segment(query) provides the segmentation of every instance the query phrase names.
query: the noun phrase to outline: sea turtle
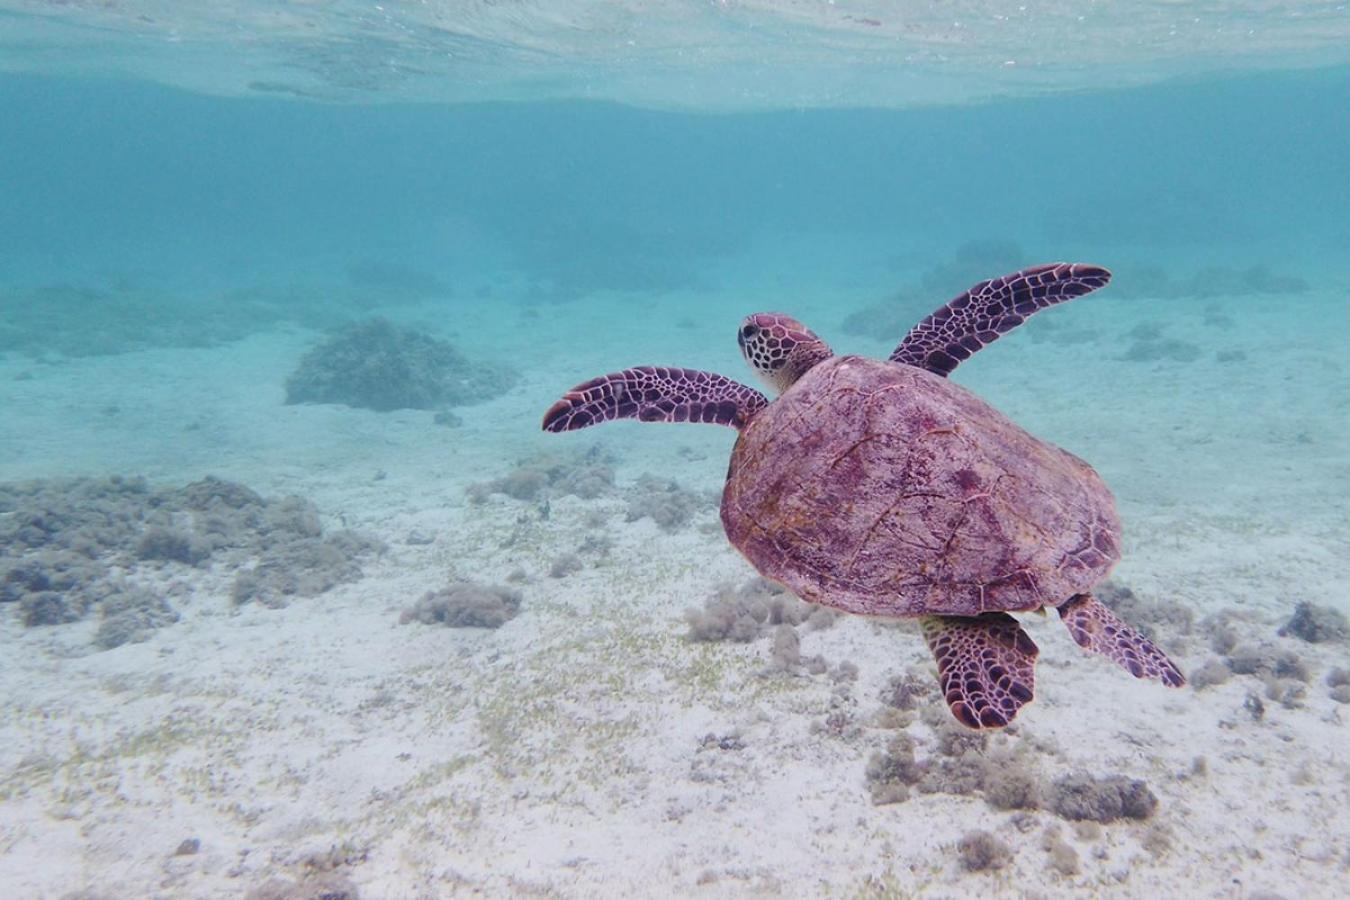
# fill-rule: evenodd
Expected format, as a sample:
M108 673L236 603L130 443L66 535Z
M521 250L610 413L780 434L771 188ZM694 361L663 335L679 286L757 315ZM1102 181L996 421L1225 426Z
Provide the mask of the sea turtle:
M622 417L645 421L717 423L739 429L721 502L721 519L728 538L765 577L784 585L805 600L859 614L916 618L937 663L940 685L954 717L971 728L1004 727L1033 696L1036 646L1009 613L1055 607L1078 645L1114 660L1134 675L1180 687L1185 678L1164 653L1089 593L1118 562L1120 526L1112 496L1100 476L1081 459L1028 433L981 399L945 377L963 361L1043 308L1089 293L1109 283L1110 271L1093 265L1060 263L1038 266L977 284L914 326L886 361L835 354L817 335L787 315L763 313L747 317L737 337L749 366L780 395L776 401L719 374L678 368L640 366L595 378L568 391L543 417L544 430L562 433Z

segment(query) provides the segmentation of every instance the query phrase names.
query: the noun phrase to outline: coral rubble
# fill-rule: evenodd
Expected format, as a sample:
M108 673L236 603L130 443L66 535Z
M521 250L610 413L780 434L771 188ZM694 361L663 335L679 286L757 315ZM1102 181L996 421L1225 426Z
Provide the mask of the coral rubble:
M1116 775L1096 777L1086 773L1077 772L1065 775L1054 781L1049 792L1048 807L1060 817L1073 821L1085 820L1106 823L1124 818L1142 820L1152 816L1158 805L1157 798L1143 781Z
M178 620L178 612L143 577L169 566L203 568L223 559L238 568L231 594L237 603L256 600L275 606L292 596L312 596L361 577L359 559L383 549L382 543L346 530L325 535L316 508L302 497L266 499L243 485L211 477L177 488L152 488L143 478L57 479L0 485L0 603L15 602L27 627L80 621L96 606L103 619L93 641L102 649L145 639L153 630Z
M688 637L694 641L718 641L749 642L776 626L784 624L793 626L805 624L818 629L832 624L837 614L830 610L801 601L784 588L757 577L736 588L725 586L706 602L703 610L687 610L686 617L689 626Z
M689 524L698 511L713 507L713 502L704 495L686 488L672 479L664 479L648 474L643 474L630 491L626 519L630 522L643 518L651 518L662 530L670 532L677 531Z
M566 495L592 500L611 491L614 487L613 457L597 445L584 453L574 454L541 454L518 461L511 471L500 477L470 485L466 492L470 503L483 504L494 494L503 494L516 500L535 501Z

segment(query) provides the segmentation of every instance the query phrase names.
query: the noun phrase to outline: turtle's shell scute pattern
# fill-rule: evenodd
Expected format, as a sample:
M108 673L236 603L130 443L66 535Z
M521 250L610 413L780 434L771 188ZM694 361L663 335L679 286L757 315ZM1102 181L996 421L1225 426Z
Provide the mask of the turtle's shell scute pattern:
M931 614L964 616L1056 606L1101 581L1118 559L1119 522L1111 495L1098 475L1082 460L1029 434L969 391L921 368L857 357L834 357L813 367L789 391L750 420L734 448L722 504L722 519L729 538L763 574L783 583L806 599L856 613L895 616Z

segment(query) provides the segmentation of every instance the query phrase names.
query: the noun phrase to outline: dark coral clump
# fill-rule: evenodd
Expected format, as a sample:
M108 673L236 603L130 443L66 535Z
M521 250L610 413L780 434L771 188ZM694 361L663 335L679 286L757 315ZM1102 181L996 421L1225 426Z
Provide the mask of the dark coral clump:
M1280 636L1293 636L1310 643L1319 643L1331 641L1343 641L1350 637L1350 624L1344 614L1334 608L1316 605L1306 601L1298 603L1292 616L1279 631Z
M1066 775L1054 781L1049 790L1047 806L1060 817L1073 821L1084 820L1103 823L1113 822L1123 818L1141 820L1150 818L1157 809L1157 798L1143 781L1119 775L1099 777L1080 772Z
M971 872L993 871L1006 867L1013 859L1012 850L1004 841L983 830L974 830L963 836L957 846L959 860L964 869Z
M382 412L400 409L442 410L446 407L482 402L505 393L516 382L512 371L496 364L470 361L449 343L377 318L338 329L304 355L297 370L286 380L287 403L333 403Z
M424 594L414 606L403 611L400 617L400 623L419 622L425 624L442 624L453 627L499 628L519 613L522 602L522 593L515 589L497 585L485 585L470 581L457 581L440 590Z

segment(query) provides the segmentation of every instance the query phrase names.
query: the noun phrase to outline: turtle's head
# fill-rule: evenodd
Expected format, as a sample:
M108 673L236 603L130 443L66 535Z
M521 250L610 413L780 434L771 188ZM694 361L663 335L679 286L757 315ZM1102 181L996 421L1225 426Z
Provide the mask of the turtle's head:
M833 355L829 346L810 330L793 318L777 313L758 313L747 317L742 323L738 335L738 342L746 362L769 387L778 392L783 392L811 367Z

